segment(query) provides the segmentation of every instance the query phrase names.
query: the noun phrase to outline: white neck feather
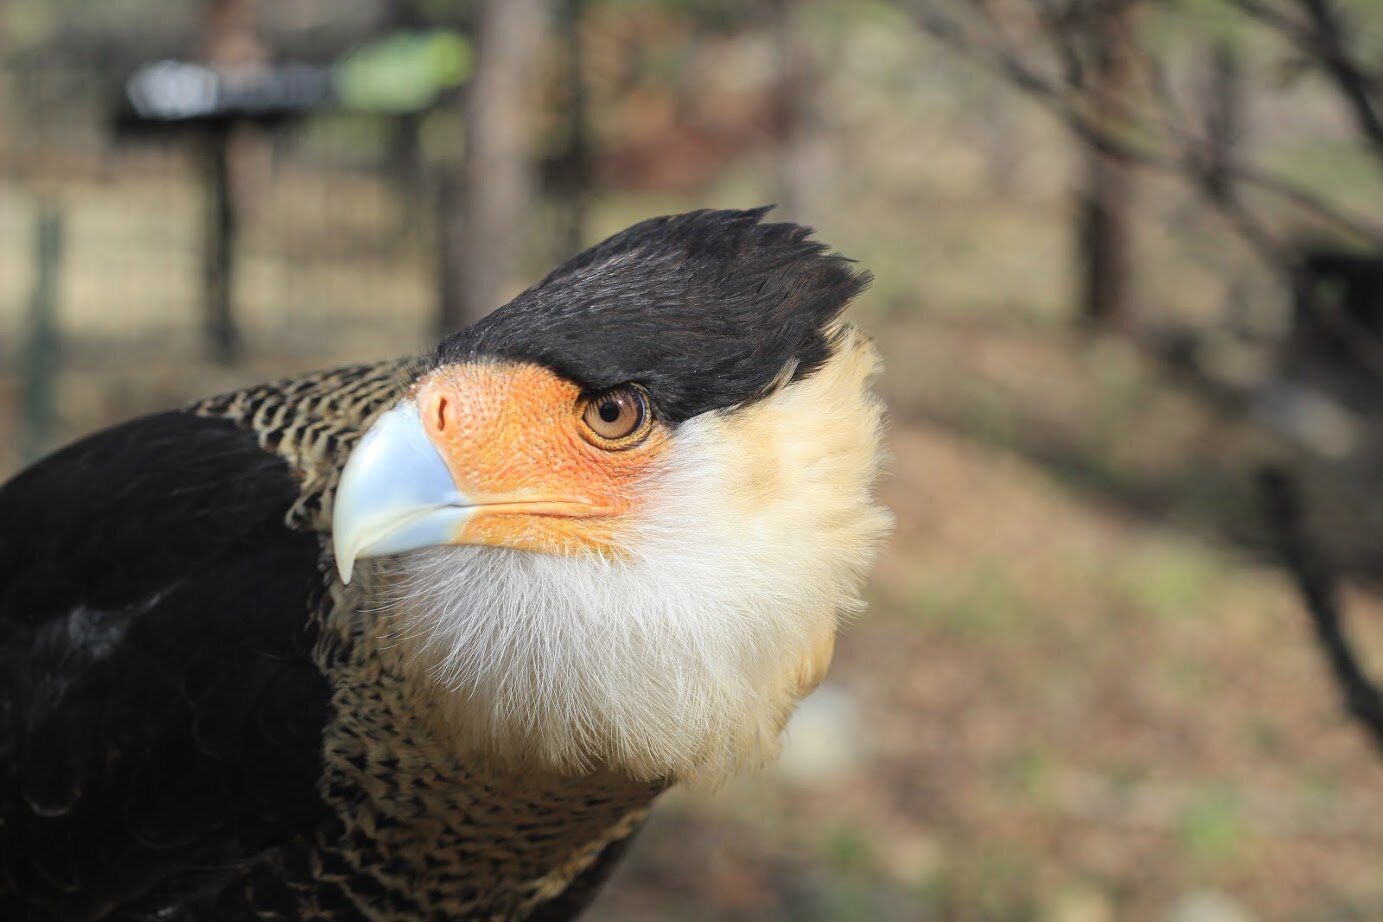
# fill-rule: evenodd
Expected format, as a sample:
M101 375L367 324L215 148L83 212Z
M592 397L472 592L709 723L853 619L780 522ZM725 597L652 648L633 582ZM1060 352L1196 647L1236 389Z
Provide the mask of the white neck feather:
M695 417L677 428L665 463L645 486L648 498L618 558L551 555L484 547L445 547L411 553L379 574L395 598L394 621L407 669L432 681L444 722L464 748L567 772L607 766L639 778L713 777L772 758L790 710L824 675L841 615L860 610L858 586L891 522L871 496L879 451L881 407L868 386L878 367L874 350L861 333L845 327L837 354L821 370L744 409Z

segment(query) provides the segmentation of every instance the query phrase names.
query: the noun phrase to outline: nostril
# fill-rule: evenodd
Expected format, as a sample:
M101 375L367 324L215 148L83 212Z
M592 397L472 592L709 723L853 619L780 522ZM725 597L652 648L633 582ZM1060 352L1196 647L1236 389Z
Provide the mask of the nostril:
M434 410L435 418L434 422L435 428L438 433L443 433L447 430L448 424L447 416L448 404L448 399L444 396L439 396L435 402Z

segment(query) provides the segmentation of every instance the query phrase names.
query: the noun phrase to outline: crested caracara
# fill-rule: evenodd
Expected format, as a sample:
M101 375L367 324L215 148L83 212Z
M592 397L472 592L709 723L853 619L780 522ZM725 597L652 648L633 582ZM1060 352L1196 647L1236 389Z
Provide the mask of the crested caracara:
M765 224L761 211L694 213L642 222L577 256L485 319L443 341L433 355L332 370L238 391L108 429L49 456L0 487L0 920L191 919L551 919L571 917L589 900L660 791L676 781L717 776L770 759L793 706L823 678L842 616L859 607L857 587L889 520L873 499L881 410L869 387L878 365L871 343L839 315L868 279L792 224Z

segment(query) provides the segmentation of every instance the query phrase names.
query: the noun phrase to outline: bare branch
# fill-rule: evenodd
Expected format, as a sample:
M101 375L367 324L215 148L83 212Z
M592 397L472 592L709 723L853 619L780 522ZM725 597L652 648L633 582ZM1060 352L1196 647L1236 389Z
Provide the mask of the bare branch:
M1330 0L1296 0L1306 12L1312 24L1315 38L1320 51L1320 61L1349 105L1361 135L1369 142L1376 158L1383 162L1383 120L1376 97L1377 87L1364 72L1349 49L1341 18Z
M1048 39L1061 66L1063 80L1069 87L1080 88L1085 86L1085 66L1074 38L1077 32L1073 25L1077 17L1075 3L1059 9L1056 0L1032 0L1043 26L1043 32Z
M941 42L969 56L1033 99L1062 121L1078 140L1100 151L1169 174L1191 179L1198 187L1204 187L1204 165L1211 160L1206 138L1179 118L1175 110L1162 111L1118 98L1105 99L1098 89L1087 84L1077 88L1039 70L1021 50L1018 42L989 28L987 19L978 30L967 28L961 19L939 11L945 0L923 0L913 6L920 27ZM1383 225L1331 202L1286 176L1232 156L1216 163L1222 181L1268 195L1371 246L1383 249ZM1095 113L1099 110L1118 112L1123 122L1146 130L1146 134L1135 139L1130 132L1113 132ZM1238 3L1254 4L1256 0L1234 0Z
M1312 44L1312 38L1308 27L1276 7L1260 0L1231 0L1234 6L1247 15L1283 34L1295 47L1307 51L1314 57L1317 51Z
M1383 105L1380 101L1378 75L1369 72L1350 47L1348 32L1332 0L1292 0L1301 9L1304 21L1260 0L1233 0L1234 6L1242 12L1283 35L1301 54L1321 67L1329 76L1349 108L1358 129L1376 158L1383 162Z

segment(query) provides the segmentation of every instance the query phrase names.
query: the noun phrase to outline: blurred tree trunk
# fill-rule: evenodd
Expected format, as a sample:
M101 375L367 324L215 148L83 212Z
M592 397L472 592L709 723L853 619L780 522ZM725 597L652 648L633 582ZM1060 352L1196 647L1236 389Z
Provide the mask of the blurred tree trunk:
M567 129L566 146L554 168L554 189L561 201L558 244L562 251L559 258L565 258L579 251L583 247L590 178L590 136L584 62L584 48L581 30L587 0L561 0L561 27L566 59L565 73Z
M201 60L220 70L233 71L260 67L266 63L267 54L255 28L258 0L207 0L199 36L198 55Z
M535 58L544 16L545 0L479 0L475 31L476 59L474 72L461 100L466 136L465 151L457 177L444 177L441 264L440 332L444 335L468 325L497 307L514 275L526 216L531 210L535 181L530 146L531 81L537 69Z
M771 11L778 49L778 77L773 96L772 129L780 163L777 194L783 218L811 224L819 212L818 192L825 184L827 145L818 106L821 72L817 56L808 41L801 20L803 3L799 0L772 0Z
M1081 266L1081 318L1091 325L1112 326L1125 322L1132 307L1131 252L1132 168L1127 159L1090 141L1085 142L1086 178L1079 205L1079 246ZM1134 41L1136 0L1096 0L1090 11L1085 37L1094 58L1093 81L1094 119L1100 131L1117 137L1126 118L1124 112L1134 85L1136 48Z
M1245 92L1239 58L1233 46L1220 39L1211 48L1209 86L1204 129L1206 144L1205 191L1213 200L1226 201L1235 196L1232 169L1242 142Z
M0 68L0 169L7 175L13 177L15 170L14 159L16 152L12 147L13 141L6 127L10 120L8 109L17 97L12 94L11 82L12 78L9 68ZM0 60L11 61L11 54L9 24L10 17L6 15L8 4L0 0Z

